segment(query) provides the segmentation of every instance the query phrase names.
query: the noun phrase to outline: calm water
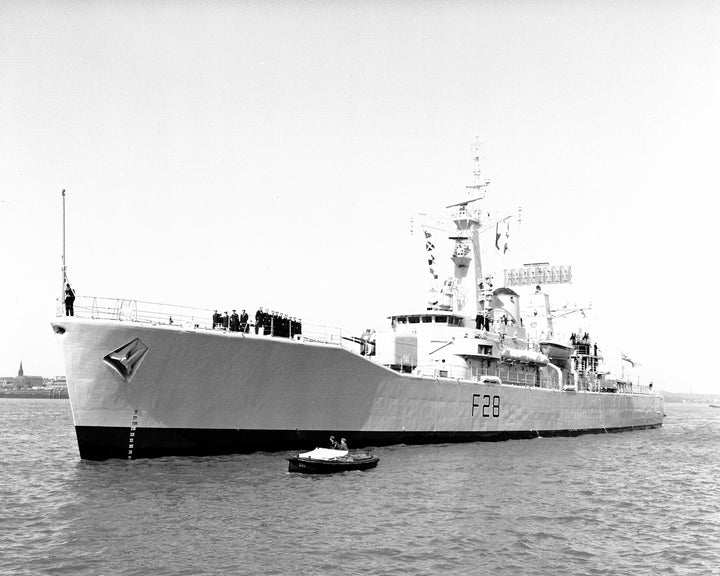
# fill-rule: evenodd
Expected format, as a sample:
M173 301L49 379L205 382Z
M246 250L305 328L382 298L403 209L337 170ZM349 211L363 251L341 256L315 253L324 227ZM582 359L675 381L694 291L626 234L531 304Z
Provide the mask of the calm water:
M284 454L84 463L78 458L68 400L0 399L3 426L0 460L0 574L146 575L257 574L454 574L539 575L720 574L720 410L701 405L666 404L666 421L662 429L629 433L474 444L382 448L375 451L382 458L376 470L324 477L288 474Z

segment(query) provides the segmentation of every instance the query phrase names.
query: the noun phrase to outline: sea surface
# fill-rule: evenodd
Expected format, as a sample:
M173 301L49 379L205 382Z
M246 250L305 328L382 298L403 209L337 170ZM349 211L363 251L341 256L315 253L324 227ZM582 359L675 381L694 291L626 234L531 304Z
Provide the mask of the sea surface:
M666 404L665 425L659 429L622 433L485 443L377 448L380 464L375 470L327 476L288 474L285 453L127 461L88 462L79 460L68 400L0 399L2 430L0 449L0 574L142 575L311 574L435 575L439 574L554 575L720 574L720 409L698 404Z

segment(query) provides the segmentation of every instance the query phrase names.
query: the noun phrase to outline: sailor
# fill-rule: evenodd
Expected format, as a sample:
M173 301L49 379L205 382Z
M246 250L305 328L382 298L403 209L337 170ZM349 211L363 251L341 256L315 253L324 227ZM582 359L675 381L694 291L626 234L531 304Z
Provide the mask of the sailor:
M290 336L290 319L288 315L287 314L283 314L283 336L287 338Z
M240 315L240 331L244 333L248 332L248 323L249 317L245 309L243 309Z
M71 288L70 283L66 281L65 294L64 302L65 304L66 316L74 316L74 309L75 293L73 289Z
M331 449L338 449L338 444L335 439L331 434L330 439L330 445Z
M371 331L369 338L367 349L367 355L370 356L374 356L375 354L375 332Z
M227 311L225 311L221 318L222 327L225 329L227 329L229 320Z
M338 449L341 450L348 450L348 447L345 438L341 438L341 440L338 446Z
M213 326L213 330L221 325L221 317L220 313L216 309L212 317Z
M264 320L264 334L274 336L276 328L276 311L269 311L265 313Z
M232 313L229 319L229 327L230 331L235 332L239 331L239 326L240 324L239 317L235 309L233 309Z
M260 328L263 324L262 319L263 321L263 312L262 307L259 307L255 314L255 332L257 335Z

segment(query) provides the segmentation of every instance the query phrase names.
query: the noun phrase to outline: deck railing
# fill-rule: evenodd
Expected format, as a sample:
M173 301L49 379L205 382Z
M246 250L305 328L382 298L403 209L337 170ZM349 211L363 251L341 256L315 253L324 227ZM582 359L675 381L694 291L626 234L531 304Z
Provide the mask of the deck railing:
M212 317L214 310L127 299L87 296L80 296L75 299L74 316L102 320L127 321L158 326L174 326L190 329L228 331L221 328L213 329ZM481 376L497 376L506 384L522 386L536 386L536 376L532 373L514 374L504 369L475 371L459 366L441 366L435 364L417 366L414 373L427 377L449 378L480 381ZM290 338L299 339L305 342L313 342L343 346L343 336L341 328L303 322L301 335L290 334ZM651 387L621 383L616 392L623 393L653 394ZM539 386L545 388L559 388L557 381L541 376ZM56 313L59 318L65 315L64 305L58 299ZM250 320L247 330L248 334L255 335L254 316ZM599 381L589 386L589 391L599 391L603 384ZM261 327L259 335L274 337L272 331L265 335ZM244 336L242 332L226 332L230 335Z
M213 330L213 316L214 310L127 299L89 296L77 296L74 305L74 316L100 320L127 321L158 326L176 326L188 329ZM301 335L290 334L290 338L300 338L304 341L340 345L342 341L342 332L340 328L302 322ZM56 311L57 317L65 317L65 306L58 299ZM249 321L246 333L255 335L254 312ZM274 336L274 327L271 327L267 335L268 330L258 329L258 335ZM241 336L242 332L227 332ZM214 330L228 331L221 327Z

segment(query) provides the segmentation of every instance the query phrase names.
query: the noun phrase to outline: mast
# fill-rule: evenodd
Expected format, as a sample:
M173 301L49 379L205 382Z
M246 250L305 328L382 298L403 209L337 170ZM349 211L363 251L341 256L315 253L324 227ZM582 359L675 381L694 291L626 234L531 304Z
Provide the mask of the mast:
M452 219L457 229L456 235L450 238L456 242L452 259L455 265L455 285L457 297L454 308L458 311L473 316L477 313L481 296L480 284L483 278L482 266L478 234L481 223L481 212L476 206L472 207L468 206L485 198L485 189L489 184L489 180L482 178L481 159L482 146L477 137L472 146L473 162L473 184L466 187L468 196L466 200L453 204L446 208L454 208ZM468 275L470 262L472 261L472 272ZM472 280L473 286L468 285Z
M66 252L65 248L66 244L65 221L65 200L66 192L64 188L62 191L62 265L61 290L60 297L61 307L64 300L64 295L66 276Z
M480 284L483 280L482 266L478 234L480 224L479 220L470 228L470 237L475 256L474 260L475 284L473 293L475 312L476 314L482 295L480 288ZM484 192L482 189L488 186L490 180L483 180L482 175L481 157L482 147L480 140L476 138L472 146L473 160L473 171L474 181L473 185L467 187L475 197L484 196Z
M449 239L454 242L451 257L454 267L453 276L446 280L440 295L442 302L438 309L450 310L474 318L479 311L486 309L486 288L483 283L484 279L479 234L488 230L487 224L483 230L483 216L482 211L477 203L485 198L485 188L490 185L490 180L483 177L481 163L482 146L477 137L472 145L473 161L473 184L465 187L467 191L465 199L446 206L451 212L450 219L454 224L456 229ZM426 239L430 236L426 233ZM430 262L434 262L433 256Z

